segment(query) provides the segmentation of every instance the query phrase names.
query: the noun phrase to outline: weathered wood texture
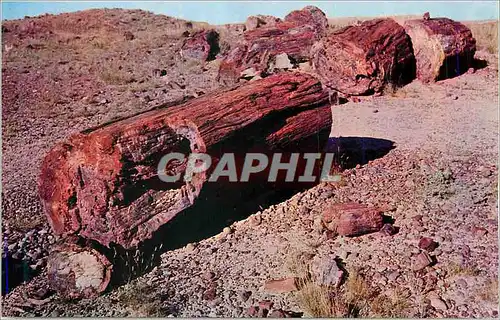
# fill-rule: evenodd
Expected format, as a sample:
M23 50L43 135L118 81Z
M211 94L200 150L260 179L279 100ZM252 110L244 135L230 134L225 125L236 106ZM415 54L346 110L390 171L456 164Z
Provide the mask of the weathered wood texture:
M260 27L247 30L244 34L244 38L238 46L230 51L228 55L221 63L219 71L219 80L223 82L230 83L237 81L242 71L249 68L254 68L259 76L265 76L273 71L268 69L276 56L283 53L287 54L294 65L309 59L310 50L315 41L325 34L328 25L328 21L324 13L319 9L310 5L300 10L294 11L285 17L284 21L278 21L270 25L264 25Z
M391 19L376 19L363 22L359 25L346 27L324 38L314 45L311 53L313 69L318 75L324 85L346 96L355 95L364 95L381 92L386 84L402 85L411 81L415 75L415 60L410 39L403 27Z
M292 145L294 149L302 141L315 143L309 148L301 148L310 152L321 151L316 140L318 132L326 132L326 140L331 124L331 113L328 106L328 94L323 90L320 82L309 75L298 73L281 73L276 75L238 87L215 92L176 106L152 111L73 136L53 148L44 159L39 180L39 191L49 221L55 233L64 236L75 235L94 240L105 246L113 242L127 248L132 248L142 241L151 237L152 233L180 212L193 204L207 178L207 173L195 173L191 182L165 183L158 180L157 169L160 158L169 152L180 152L184 154L203 152L218 154L225 152L228 143L243 150L260 144L264 150L283 150ZM168 170L172 173L184 173L186 166L185 162L169 164ZM230 139L236 136L243 139Z
M467 71L473 64L474 56L476 49L476 42L470 29L464 25L460 23L447 18L431 18L427 19L408 20L404 24L404 28L411 38L416 59L417 71L417 78L425 82L435 81L459 75Z

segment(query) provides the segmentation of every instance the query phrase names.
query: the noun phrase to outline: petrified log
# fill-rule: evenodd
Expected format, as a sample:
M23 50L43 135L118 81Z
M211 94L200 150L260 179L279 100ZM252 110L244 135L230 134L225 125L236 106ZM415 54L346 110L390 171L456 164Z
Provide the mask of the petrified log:
M338 203L327 208L323 211L322 220L326 228L338 235L347 236L356 236L379 231L383 225L383 218L380 211L376 208L361 204L355 203Z
M321 151L317 139L321 139L320 143L326 142L331 123L331 114L329 107L317 108L328 104L328 95L322 88L321 83L309 75L298 73L283 73L238 87L215 92L179 105L152 111L71 136L68 140L55 146L44 159L39 180L39 191L49 221L55 234L66 236L75 235L96 241L105 246L115 243L127 248L132 248L142 241L151 237L152 233L180 212L193 204L207 178L207 173L194 173L192 180L169 184L158 180L157 169L160 158L168 153L177 152L185 154L205 152L216 156L227 151L229 141L244 150L255 145L263 146L264 150L278 150L297 145L301 141L314 143L309 152ZM186 161L175 163L171 161L167 169L172 173L185 173ZM327 133L321 137L317 136L319 131ZM231 140L235 136L242 138L237 141Z
M259 76L265 76L273 72L269 68L270 63L272 63L277 55L286 53L294 65L309 59L310 50L315 41L319 39L326 31L328 25L328 21L324 13L319 9L312 6L308 6L301 10L295 11L286 16L284 21L277 22L273 25L266 25L259 28L251 29L247 30L244 34L244 39L239 45L229 52L228 56L221 62L218 78L221 82L232 83L238 80L242 71L253 67Z
M430 82L456 76L465 72L473 65L473 61L476 48L476 42L470 29L464 25L460 23L447 18L431 18L425 19L408 20L404 23L404 27L411 39L416 58L417 74L418 79L424 82Z
M363 22L359 25L346 27L324 38L314 45L311 54L313 68L320 78L323 84L336 91L346 96L355 95L366 95L382 91L386 84L402 85L411 81L415 75L415 60L410 39L403 28L392 19L376 19Z
M102 254L96 250L76 243L76 238L68 238L63 242L56 244L52 249L48 259L47 271L49 279L50 286L66 298L86 298L98 295L104 291L110 282L111 277L112 265L108 259Z
M214 30L204 30L196 33L188 37L184 42L181 51L181 56L204 61L210 61L215 59L220 50L219 41L219 34Z

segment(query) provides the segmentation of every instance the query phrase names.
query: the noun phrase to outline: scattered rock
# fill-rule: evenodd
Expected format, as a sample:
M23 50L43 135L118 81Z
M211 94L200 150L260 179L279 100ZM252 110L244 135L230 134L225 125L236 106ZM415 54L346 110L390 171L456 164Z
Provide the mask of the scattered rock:
M252 294L252 292L250 291L241 291L239 297L240 295L240 299L244 302L245 302L249 299Z
M383 226L380 230L381 233L387 236L391 236L397 233L397 228L392 225L392 224L387 223L383 225Z
M430 301L431 306L435 308L437 310L446 311L448 308L446 304L442 299L438 298L431 298Z
M203 61L210 61L215 59L220 50L219 41L219 34L214 30L204 30L196 33L191 36L185 40L182 46L181 55L182 57L186 57Z
M124 34L125 39L128 41L130 41L134 39L135 37L133 33L129 31L126 31Z
M297 291L298 290L297 283L297 279L293 277L289 278L287 278L275 280L270 280L266 282L264 286L264 290L269 292L276 293L284 293L288 292Z
M311 270L315 280L319 285L332 286L338 286L341 282L344 274L342 270L338 267L335 255L327 255L325 256L315 256L312 261Z
M436 243L433 239L426 237L422 237L424 238L421 238L418 244L418 246L419 248L427 251L430 252L434 251L437 247L438 245L437 241Z
M427 252L423 252L416 256L416 257L414 260L413 265L413 269L414 271L418 271L421 270L430 265L434 262L433 261L429 254Z
M263 300L259 302L259 308L264 309L270 310L273 306L274 304L272 301L268 300Z

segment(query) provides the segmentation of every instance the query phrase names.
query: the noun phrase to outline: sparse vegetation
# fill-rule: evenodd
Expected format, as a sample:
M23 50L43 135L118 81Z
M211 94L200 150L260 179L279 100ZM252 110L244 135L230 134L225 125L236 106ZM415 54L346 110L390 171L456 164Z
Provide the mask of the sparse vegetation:
M118 296L119 302L129 311L129 315L135 317L163 317L168 316L162 308L161 301L153 296L152 293L153 289L147 285L136 282L124 286L123 291Z
M474 266L466 265L462 265L455 262L453 262L448 264L446 268L447 274L449 277L456 276L476 276L480 275L481 271L475 267Z

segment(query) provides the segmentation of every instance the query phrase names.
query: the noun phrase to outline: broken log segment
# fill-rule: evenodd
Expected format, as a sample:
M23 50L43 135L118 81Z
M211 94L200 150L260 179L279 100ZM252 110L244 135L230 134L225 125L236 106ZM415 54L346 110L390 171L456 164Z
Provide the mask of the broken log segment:
M416 59L417 74L417 78L424 82L429 82L436 81L456 76L465 72L473 65L476 48L476 42L470 29L461 23L447 18L431 18L427 19L406 20L404 26L407 33L411 38Z
M316 108L328 105L328 94L324 91L320 82L309 75L298 73L282 73L241 86L218 91L176 106L152 111L71 136L68 140L58 144L48 153L43 162L39 179L39 191L46 214L55 234L64 236L77 235L86 239L92 239L105 246L115 243L126 248L134 248L141 242L151 237L154 231L193 204L207 178L206 172L195 173L192 180L166 184L158 179L157 166L162 156L172 152L187 154L196 153L219 153L222 145L236 135L247 138L246 144L260 144L270 151L303 141L311 142L311 137L331 126L331 112L315 113ZM167 171L172 173L185 173L187 161L170 162ZM321 151L316 142L313 147L314 152ZM232 141L233 146L243 141ZM315 114L322 117L311 117Z
M290 60L292 64L297 65L302 62L309 60L310 50L315 41L321 38L325 33L328 26L328 21L325 14L318 8L313 6L307 6L301 10L297 10L292 12L285 17L285 21L277 21L273 24L247 30L244 34L244 39L238 46L231 50L227 56L221 63L219 71L218 78L221 82L230 83L237 82L242 71L252 68L255 70L256 74L263 77L274 72L270 64L275 63L276 56L282 54L286 54Z
M317 73L323 84L347 97L353 95L366 95L381 92L388 83L398 86L411 82L415 76L415 59L410 39L403 27L391 19L375 19L367 21L355 26L349 26L325 37L314 45L311 51L313 69Z
M78 245L75 238L71 238L55 245L52 249L47 261L48 261L47 270L50 286L66 298L87 298L95 296L105 291L110 281L111 277L112 266L107 258L96 250L88 247Z
M327 229L333 232L334 234L344 236L356 236L379 231L383 225L383 216L381 215L381 211L376 208L357 203L338 203L327 208L323 211L322 220Z

